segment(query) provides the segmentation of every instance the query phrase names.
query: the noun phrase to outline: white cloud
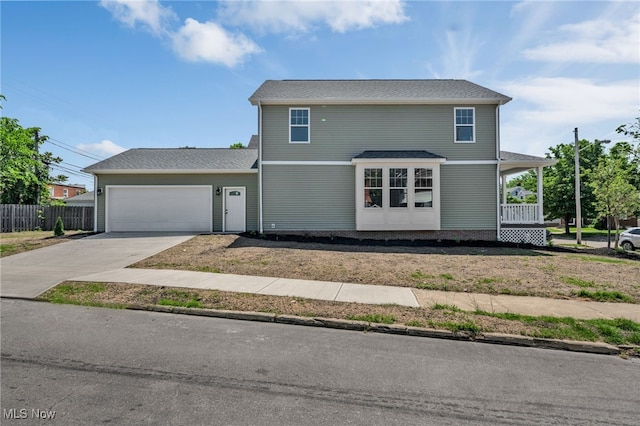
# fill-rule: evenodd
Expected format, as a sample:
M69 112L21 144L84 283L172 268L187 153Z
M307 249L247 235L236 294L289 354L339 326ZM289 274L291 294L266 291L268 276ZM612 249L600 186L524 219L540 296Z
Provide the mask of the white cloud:
M439 41L440 50L445 53L441 56L442 71L438 72L430 64L428 68L435 78L447 78L466 79L470 80L482 74L482 70L473 70L473 64L482 43L473 37L472 30L468 29L463 31L449 30L445 31L445 39Z
M188 61L204 61L223 64L230 67L237 65L248 55L262 51L254 42L242 34L232 34L219 25L213 22L202 23L191 18L187 18L184 25L175 33L171 35L174 50L179 56Z
M333 31L341 33L351 30L357 30L374 27L379 24L395 24L404 22L408 19L404 12L404 3L399 0L367 0L357 1L351 0L333 1L299 0L297 1L253 1L249 2L239 1L227 1L221 4L220 15L224 20L239 25L248 25L261 31L278 33L287 32L309 32L315 25L324 24L330 27Z
M638 44L640 37L640 14L630 15L625 19L603 18L585 21L575 24L569 24L559 27L555 40L523 51L525 58L538 61L555 62L610 63L640 63L640 51Z
M109 11L115 19L133 28L139 23L148 30L155 34L161 34L166 31L168 22L177 18L174 12L169 8L160 5L157 0L101 0L100 5Z
M120 146L109 140L103 140L99 143L89 144L80 144L75 147L80 150L96 154L100 156L112 156L121 153L127 149Z
M535 155L542 155L551 146L572 141L571 132L575 126L585 130L583 137L592 140L598 138L611 138L610 135L588 133L602 127L614 129L636 113L640 104L639 84L638 80L616 81L604 83L588 79L556 78L537 77L513 81L498 85L501 92L513 97L513 101L502 109L501 137L503 149L512 150Z

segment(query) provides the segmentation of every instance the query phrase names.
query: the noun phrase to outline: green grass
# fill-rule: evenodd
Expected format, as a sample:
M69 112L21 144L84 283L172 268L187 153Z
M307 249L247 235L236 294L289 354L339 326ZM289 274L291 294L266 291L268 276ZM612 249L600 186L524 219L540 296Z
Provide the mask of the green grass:
M618 291L597 291L591 292L587 290L583 289L576 293L577 296L591 299L596 301L603 302L611 301L615 302L619 302L634 303L635 299Z
M396 317L394 315L376 314L367 314L365 315L347 315L347 319L351 320L364 321L372 323L392 324L396 321Z
M531 316L510 313L495 313L478 310L473 313L513 321L519 321L537 328L532 334L535 337L583 341L594 341L601 340L611 344L640 344L640 323L621 318L613 319L600 319L580 320L569 317Z
M442 274L440 274L440 277L446 280L452 280L454 279L453 275L446 273Z
M418 280L430 279L435 278L431 275L428 275L424 273L420 270L417 270L411 274L411 278Z
M462 312L462 310L456 306L455 305L443 304L435 303L432 307L432 309L439 310L448 310L454 312Z
M197 266L195 269L195 270L200 272L217 273L221 273L221 271L219 268L206 266Z
M600 230L590 227L581 227L581 233L582 237L597 236L607 236L607 230ZM554 235L565 235L565 227L550 227L546 229L548 230ZM576 227L570 227L570 232L569 236L575 238L577 229Z
M475 334L479 332L480 328L476 324L469 320L458 322L454 321L438 322L430 322L430 324L436 328L446 329L455 332L469 332Z
M479 279L478 282L480 284L489 284L496 283L501 281L501 279L495 278L481 278L483 279Z
M13 244L4 244L0 245L0 253L10 253L16 250L17 250L17 245Z
M578 259L583 261L592 262L596 262L614 264L626 264L631 263L625 260L613 258L597 256L585 255L569 255L568 258L571 259Z
M408 321L404 324L407 326L414 327L425 327L425 323L419 320L414 320L416 319Z
M581 279L570 277L566 277L562 276L561 279L564 283L584 288L587 287L595 287L596 285L594 281L586 281Z
M165 306L171 306L191 308L202 308L204 305L197 300L193 299L185 301L176 300L170 299L163 299L158 300L157 304Z

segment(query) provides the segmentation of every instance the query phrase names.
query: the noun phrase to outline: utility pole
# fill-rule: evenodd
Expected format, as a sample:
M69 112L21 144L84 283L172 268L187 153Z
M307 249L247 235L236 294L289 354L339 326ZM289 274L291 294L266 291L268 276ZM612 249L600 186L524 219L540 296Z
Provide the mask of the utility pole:
M581 211L581 202L580 179L579 150L578 127L574 129L575 158L575 192L576 214L576 245L582 245L581 236L581 226L582 222Z
M39 183L40 175L39 164L40 160L39 155L39 133L36 128L34 135L34 146L35 156L34 171L36 178L35 192L36 191L35 197L36 205L40 205L40 190Z

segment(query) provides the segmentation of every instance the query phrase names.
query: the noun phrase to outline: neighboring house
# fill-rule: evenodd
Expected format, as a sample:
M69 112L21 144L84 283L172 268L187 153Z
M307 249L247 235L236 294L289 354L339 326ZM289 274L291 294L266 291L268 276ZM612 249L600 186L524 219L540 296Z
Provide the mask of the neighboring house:
M248 99L258 109L258 134L249 145L258 149L132 149L84 169L97 177L96 230L105 232L139 230L215 232L249 231L344 236L360 238L459 239L499 240L546 244L542 210L542 169L555 160L500 151L499 127L500 109L511 98L464 80L287 80L266 82ZM506 176L537 169L539 203L530 205L506 205ZM500 184L505 198L500 202Z
M528 190L520 186L515 186L517 187L507 188L506 190L508 195L512 196L512 197L521 201L525 200L527 196L536 194L535 192Z
M71 197L65 200L66 205L69 206L90 207L94 207L94 200L95 194L94 190L89 192L86 192L76 196L75 197Z
M86 192L85 185L75 184L48 184L48 188L51 199L59 199L64 200L68 198L76 196Z

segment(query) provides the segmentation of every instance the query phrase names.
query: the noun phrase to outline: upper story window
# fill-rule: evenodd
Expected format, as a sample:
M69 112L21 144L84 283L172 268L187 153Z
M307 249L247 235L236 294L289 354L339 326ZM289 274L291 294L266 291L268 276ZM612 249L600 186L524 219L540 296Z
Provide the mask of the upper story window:
M454 108L455 121L454 140L457 143L475 143L475 108Z
M63 197L66 198L68 197L68 189L63 189Z
M289 143L310 143L310 108L289 108Z

